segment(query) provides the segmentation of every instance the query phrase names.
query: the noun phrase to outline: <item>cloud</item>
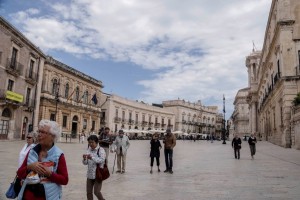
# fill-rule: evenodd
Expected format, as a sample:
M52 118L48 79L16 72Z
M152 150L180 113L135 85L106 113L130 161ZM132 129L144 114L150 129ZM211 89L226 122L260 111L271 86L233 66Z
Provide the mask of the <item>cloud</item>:
M59 50L80 56L88 56L92 58L104 60L109 59L119 62L131 62L150 71L153 75L151 80L141 80L137 83L141 85L146 89L139 95L144 101L155 102L179 97L195 101L199 99L208 104L212 103L221 106L223 93L229 94L229 99L233 99L238 90L247 86L247 76L245 64L245 58L252 49L252 41L256 41L257 47L262 45L270 1L266 0L228 0L224 1L202 0L168 0L164 1L156 0L149 1L131 0L106 1L102 0L97 1L91 0L73 0L71 4L62 1L55 1L46 5L50 10L45 14L38 8L33 8L14 14L15 20L22 25L25 35L44 50ZM218 99L219 95L221 101L211 102L211 99Z

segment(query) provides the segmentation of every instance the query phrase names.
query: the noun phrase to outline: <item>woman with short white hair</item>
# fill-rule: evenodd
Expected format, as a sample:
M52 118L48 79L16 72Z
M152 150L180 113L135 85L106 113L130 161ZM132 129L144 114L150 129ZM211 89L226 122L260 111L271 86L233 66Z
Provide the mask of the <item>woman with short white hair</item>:
M61 185L66 185L68 182L68 173L65 158L62 150L55 145L55 143L60 135L61 131L60 127L56 122L48 120L41 120L39 124L38 131L38 144L33 148L29 152L24 161L22 165L19 169L17 173L19 178L25 179L24 183L17 199L31 199L40 200L44 199L51 200L60 200L62 197L62 189ZM38 174L39 178L38 183L34 184L27 184L27 176L32 174Z

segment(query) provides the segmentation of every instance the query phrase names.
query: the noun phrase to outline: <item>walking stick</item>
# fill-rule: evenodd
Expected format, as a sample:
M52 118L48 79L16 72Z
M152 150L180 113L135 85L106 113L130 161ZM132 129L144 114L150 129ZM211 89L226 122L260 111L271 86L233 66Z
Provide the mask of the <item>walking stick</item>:
M117 153L115 151L115 156L114 161L112 175L114 173L114 169L115 165L116 155Z

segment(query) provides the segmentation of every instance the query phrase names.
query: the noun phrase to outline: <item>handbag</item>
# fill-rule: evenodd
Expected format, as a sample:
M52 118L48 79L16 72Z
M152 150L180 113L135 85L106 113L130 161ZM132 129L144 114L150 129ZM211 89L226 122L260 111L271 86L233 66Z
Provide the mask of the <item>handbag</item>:
M105 179L109 178L110 174L109 170L107 166L107 160L105 159L104 167L102 168L101 169L100 164L97 164L96 169L96 180L100 181L107 180ZM99 155L99 151L100 147L97 152L98 157Z
M10 185L10 186L7 191L6 193L6 197L9 199L15 199L17 196L16 191L15 193L14 186L16 181L17 175L14 179L14 180Z
M96 180L101 181L105 180L110 177L110 173L107 166L106 161L105 159L105 163L103 168L100 168L100 164L97 164L96 171Z

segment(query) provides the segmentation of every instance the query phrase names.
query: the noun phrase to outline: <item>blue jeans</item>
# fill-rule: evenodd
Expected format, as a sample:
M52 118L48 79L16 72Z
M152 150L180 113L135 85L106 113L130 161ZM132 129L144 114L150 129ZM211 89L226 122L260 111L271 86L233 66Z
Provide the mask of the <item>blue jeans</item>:
M173 149L164 149L165 161L167 171L168 170L172 170L173 164Z

